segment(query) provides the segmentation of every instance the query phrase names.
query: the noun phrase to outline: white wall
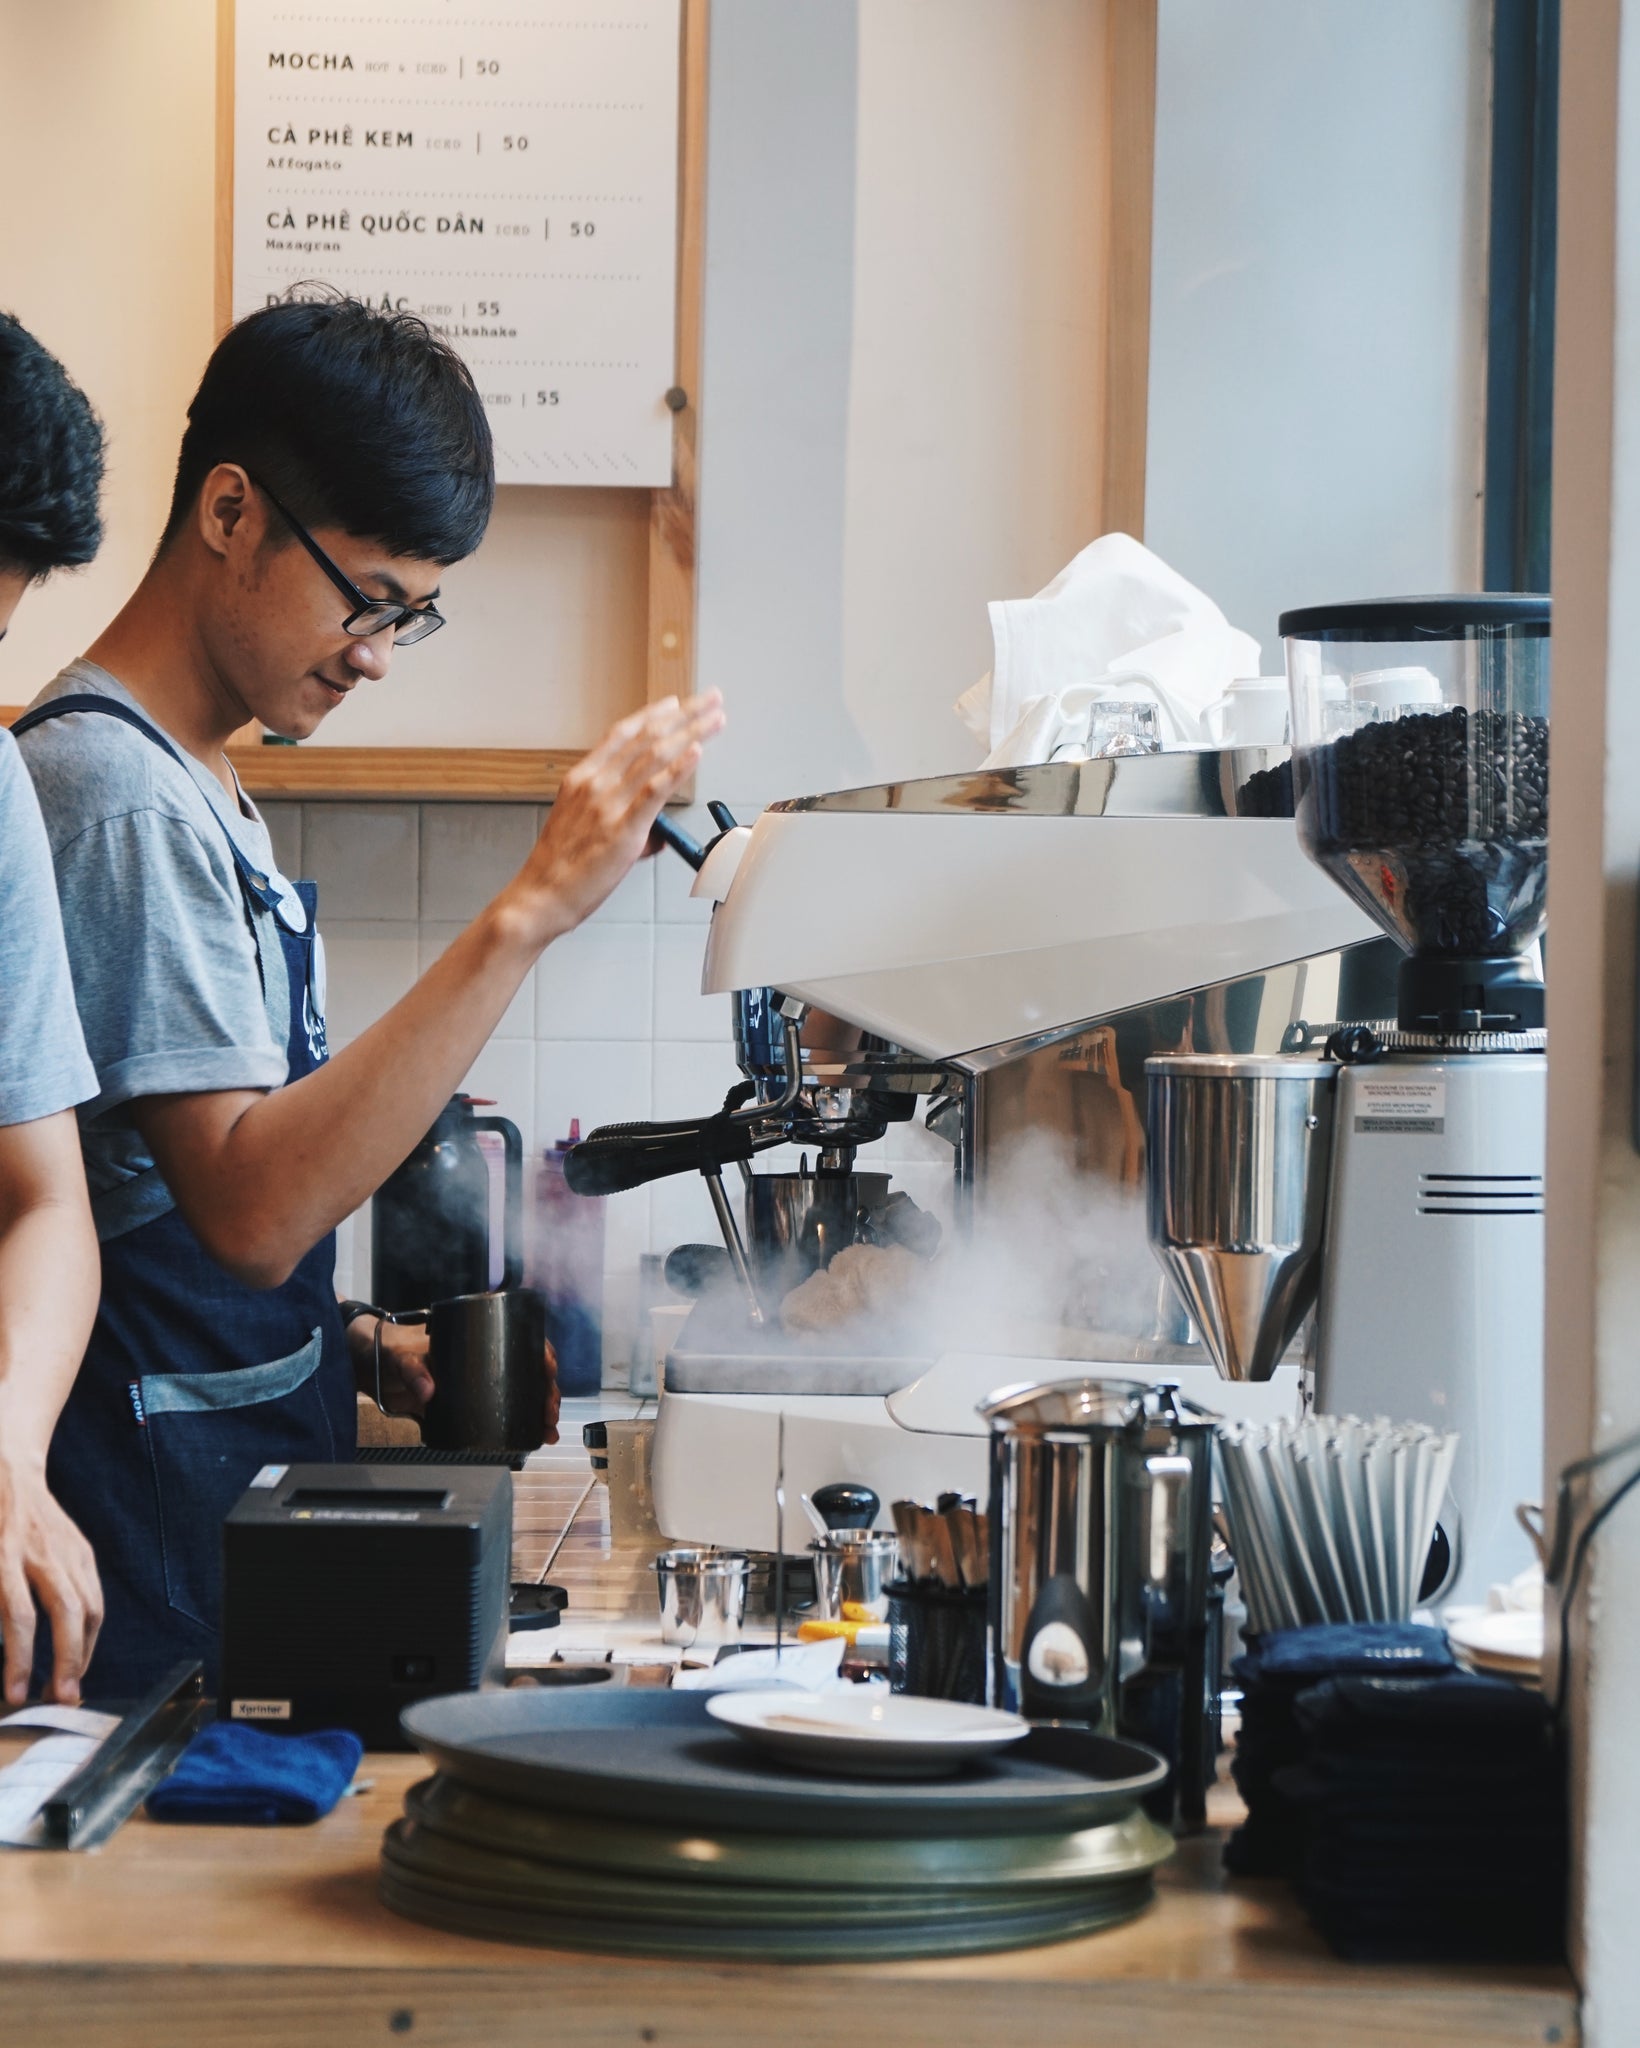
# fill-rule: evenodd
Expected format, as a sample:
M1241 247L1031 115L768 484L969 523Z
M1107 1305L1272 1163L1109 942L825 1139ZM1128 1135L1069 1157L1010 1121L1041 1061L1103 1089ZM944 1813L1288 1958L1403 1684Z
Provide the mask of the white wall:
M706 794L755 793L763 800L870 779L869 755L842 699L842 586L855 219L856 10L854 0L716 0L712 16L698 543L698 682L724 690L732 723L701 774Z
M974 761L974 743L951 714L952 701L992 665L987 599L1032 595L1098 533L1104 364L1104 0L872 0L860 10L859 140L845 550L843 695L879 780L946 772Z
M1160 0L1146 541L1264 642L1266 666L1279 672L1278 612L1308 602L1477 587L1480 565L1490 14L1487 0Z
M705 775L768 797L964 767L977 758L950 705L991 663L987 599L1031 594L1097 532L1103 316L1104 0L753 0L714 0L699 583L701 682L724 688L733 722Z

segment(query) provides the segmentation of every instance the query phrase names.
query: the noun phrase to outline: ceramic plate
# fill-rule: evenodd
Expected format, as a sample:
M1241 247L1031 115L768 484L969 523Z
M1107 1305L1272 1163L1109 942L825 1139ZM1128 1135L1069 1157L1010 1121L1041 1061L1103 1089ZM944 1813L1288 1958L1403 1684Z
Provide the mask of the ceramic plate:
M706 1710L746 1740L800 1768L832 1775L905 1778L947 1776L985 1755L1024 1739L1031 1725L1016 1715L962 1703L890 1693L879 1687L860 1687L847 1692L819 1693L783 1689L710 1695Z
M1453 1644L1479 1663L1518 1669L1534 1669L1541 1665L1544 1647L1543 1617L1540 1611L1484 1611L1454 1620L1447 1631Z

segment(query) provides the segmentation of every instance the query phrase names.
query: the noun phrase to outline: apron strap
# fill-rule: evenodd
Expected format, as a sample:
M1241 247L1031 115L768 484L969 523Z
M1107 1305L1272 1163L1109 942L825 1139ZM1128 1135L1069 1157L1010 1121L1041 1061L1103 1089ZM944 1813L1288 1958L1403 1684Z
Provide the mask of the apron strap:
M139 732L193 778L181 753L161 731L124 702L95 693L71 693L48 701L25 712L10 728L15 739L52 719L69 714L88 713L110 716ZM251 937L264 997L267 988L255 918L257 908L272 913L281 900L268 881L251 863L220 818L216 819L235 865L247 927Z

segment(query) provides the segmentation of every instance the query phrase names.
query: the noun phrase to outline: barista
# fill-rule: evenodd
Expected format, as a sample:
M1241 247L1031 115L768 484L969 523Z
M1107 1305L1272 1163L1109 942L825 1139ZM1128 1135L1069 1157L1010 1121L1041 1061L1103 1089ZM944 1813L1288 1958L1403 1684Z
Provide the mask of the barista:
M35 1647L35 1601L50 1618L55 1660L46 1673L53 1698L73 1703L101 1621L102 1596L91 1548L47 1486L47 1448L92 1326L98 1291L97 1251L77 1139L74 1107L97 1092L75 1009L46 839L27 775L11 738L0 729L0 1635L4 1652L0 1691L13 1707L25 1699ZM13 317L0 313L0 638L28 587L54 570L89 562L100 542L101 431L90 405L53 356Z
M169 517L151 568L104 635L45 690L17 728L51 839L77 995L100 1094L82 1135L104 1267L102 1307L52 1452L52 1478L103 1559L108 1615L87 1682L101 1694L134 1693L183 1655L214 1661L222 1519L263 1464L350 1458L368 1325L345 1332L333 1288L333 1232L412 1150L467 1071L543 948L589 916L645 850L660 807L690 775L723 717L716 697L661 703L620 722L572 771L521 871L399 1002L347 1048L328 1057L313 887L280 876L266 828L225 760L225 742L250 719L289 739L305 739L361 683L384 685L397 656L441 628L440 574L479 545L494 497L492 446L481 402L464 364L419 321L333 297L268 306L233 327L214 352L187 418ZM431 1388L424 1363L399 1356L401 1393L416 1407Z

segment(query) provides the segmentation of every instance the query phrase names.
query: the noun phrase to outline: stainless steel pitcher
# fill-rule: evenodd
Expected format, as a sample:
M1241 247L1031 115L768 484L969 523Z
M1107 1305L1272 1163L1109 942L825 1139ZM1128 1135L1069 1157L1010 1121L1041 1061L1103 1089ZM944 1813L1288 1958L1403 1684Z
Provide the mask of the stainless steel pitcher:
M980 1410L991 1430L992 1623L995 1703L1038 1718L1075 1720L1106 1734L1116 1733L1118 1681L1142 1659L1138 1641L1124 1642L1121 1573L1124 1448L1143 1424L1145 1387L1132 1381L1087 1379L1004 1388Z
M1171 1388L1113 1379L1077 1378L1004 1389L981 1410L991 1427L992 1621L995 1701L1036 1718L1074 1720L1111 1734L1122 1726L1123 1688L1144 1673L1182 1672L1195 1660L1206 1617L1213 1417L1178 1399Z
M532 1290L516 1288L492 1293L471 1294L435 1302L430 1309L395 1315L397 1323L426 1323L429 1331L428 1367L436 1388L421 1422L422 1442L433 1449L524 1453L540 1447L545 1438L547 1387L545 1313L541 1296ZM379 1335L378 1331L376 1400L381 1404Z

